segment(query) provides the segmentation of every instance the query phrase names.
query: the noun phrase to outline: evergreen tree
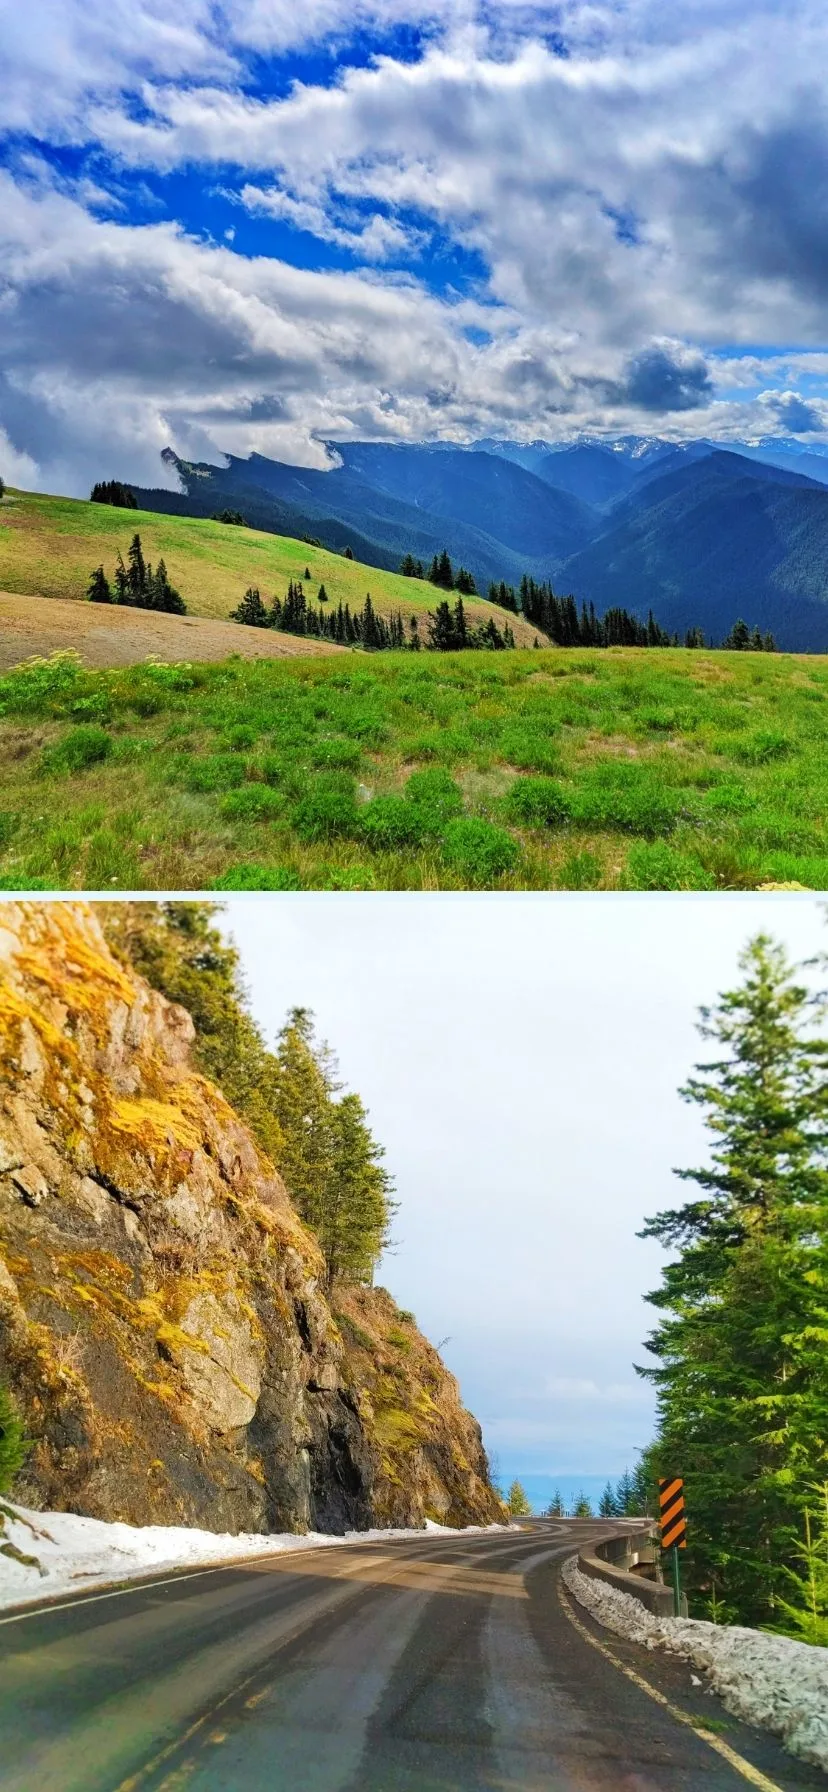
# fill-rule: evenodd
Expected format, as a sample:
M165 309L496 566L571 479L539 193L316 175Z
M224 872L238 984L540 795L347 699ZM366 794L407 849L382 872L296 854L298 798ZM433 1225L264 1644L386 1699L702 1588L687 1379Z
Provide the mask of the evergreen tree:
M767 652L777 652L777 646L774 635L768 631L763 638L763 649Z
M617 1515L617 1508L612 1483L608 1481L601 1496L599 1504L599 1515L603 1518L611 1518Z
M824 1343L828 1322L828 1046L818 1031L825 1005L792 972L780 947L759 935L742 956L743 983L702 1014L700 1032L720 1049L681 1092L704 1111L713 1142L710 1166L678 1173L701 1189L700 1198L648 1221L644 1233L675 1253L650 1301L664 1317L647 1344L660 1366L644 1371L658 1388L659 1433L653 1456L657 1472L684 1474L690 1520L691 1586L721 1588L726 1605L745 1623L776 1624L797 1556L793 1540L801 1537L809 1487L828 1479L828 1360Z
M573 1508L572 1516L576 1518L591 1518L593 1515L592 1506L588 1497L581 1491Z
M147 591L147 570L142 548L140 535L136 532L131 541L127 557L128 601L140 606L145 598Z
M108 604L113 602L112 592L102 564L91 574L87 592L87 597L89 601Z
M531 1507L525 1491L519 1480L515 1479L510 1486L507 1498L508 1509L512 1516L531 1516Z
M469 596L477 595L477 588L473 575L461 566L458 571L455 583L456 590L462 595Z
M324 582L320 584L318 595L318 601L321 605L328 601L328 596Z
M354 558L353 550L350 546L346 546L343 552L344 558L352 561Z
M161 612L181 615L186 614L186 606L178 590L170 583L164 559L160 558L153 576L151 568L147 568L147 596L148 606Z
M129 575L120 550L118 550L114 577L115 581L115 602L121 604L128 604L130 600L130 588Z
M230 619L246 625L264 628L270 626L270 618L261 596L258 587L249 586L236 609L230 613Z
M417 615L412 615L410 619L410 640L409 645L411 650L415 651L419 651L422 645L419 632L419 624Z
M742 619L738 619L734 624L729 634L722 643L723 648L738 651L746 651L750 646L750 632L746 624Z
M564 1506L561 1491L557 1488L546 1510L546 1516L553 1518L560 1518L564 1516Z
M126 486L119 481L113 480L96 483L93 487L90 496L90 501L128 509L138 509L137 501L133 492Z

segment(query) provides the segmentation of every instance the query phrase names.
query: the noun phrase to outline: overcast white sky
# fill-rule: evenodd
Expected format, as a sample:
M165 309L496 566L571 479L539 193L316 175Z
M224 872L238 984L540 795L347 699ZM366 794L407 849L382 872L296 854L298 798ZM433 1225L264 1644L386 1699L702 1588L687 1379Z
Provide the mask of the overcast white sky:
M641 1297L658 1282L661 1251L635 1237L644 1216L683 1198L670 1170L702 1161L706 1148L700 1117L675 1092L705 1048L694 1030L697 1008L736 980L738 951L765 927L799 960L827 946L822 903L794 897L407 896L337 895L228 899L225 923L240 946L257 1016L272 1038L292 1005L309 1005L338 1056L343 1078L362 1095L398 1186L397 1250L384 1264L381 1278L436 1343L448 1336L443 1352L504 1473L618 1474L651 1435L651 1396L632 1368L654 1316Z

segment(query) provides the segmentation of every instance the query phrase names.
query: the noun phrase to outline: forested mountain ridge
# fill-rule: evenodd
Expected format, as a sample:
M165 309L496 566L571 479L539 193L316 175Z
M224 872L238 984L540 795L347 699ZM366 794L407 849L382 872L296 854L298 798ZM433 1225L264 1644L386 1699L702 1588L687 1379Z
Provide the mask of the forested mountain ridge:
M82 905L41 905L7 904L0 943L0 1374L21 1407L34 1447L15 1489L21 1502L132 1522L180 1522L221 1530L272 1530L422 1523L426 1515L453 1523L486 1522L500 1516L475 1420L462 1408L455 1382L414 1324L383 1291L331 1274L319 1241L295 1211L282 1176L262 1147L263 1111L251 1128L198 1066L199 1037L191 1016L156 990L134 969L123 934L113 954L96 915ZM273 1146L290 1131L285 1115L273 1124ZM224 1038L227 1081L231 1082L232 1042Z
M670 634L701 627L713 644L723 640L740 614L788 650L822 651L828 641L828 458L784 452L783 445L721 447L710 441L672 442L632 438L615 444L584 440L567 445L492 441L469 444L329 443L330 469L291 467L257 454L217 467L186 462L166 451L182 482L181 493L136 492L147 507L207 516L230 503L256 528L316 537L340 553L350 546L363 561L391 570L409 556L426 564L444 548L473 574L481 593L500 580L517 587L523 574L553 581L557 591L594 604L599 615L620 605L645 620L650 609Z
M589 602L612 601L638 611L647 592L663 627L670 633L697 626L718 640L727 615L741 615L763 630L771 630L781 648L792 651L825 651L828 646L828 491L802 475L748 462L741 456L719 451L698 462L655 478L621 502L608 517L603 532L564 566L561 580Z

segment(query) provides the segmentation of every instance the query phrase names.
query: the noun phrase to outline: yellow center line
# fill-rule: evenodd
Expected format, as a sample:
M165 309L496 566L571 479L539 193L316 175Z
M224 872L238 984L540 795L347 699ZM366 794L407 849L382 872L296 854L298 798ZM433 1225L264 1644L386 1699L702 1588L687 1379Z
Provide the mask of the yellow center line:
M570 1601L559 1581L558 1590L562 1607L573 1626L584 1639L607 1658L613 1666L670 1713L673 1719L689 1728L712 1749L725 1759L742 1778L762 1792L784 1792L781 1788L724 1742L678 1708L663 1694L617 1657L610 1647L592 1635L576 1616Z

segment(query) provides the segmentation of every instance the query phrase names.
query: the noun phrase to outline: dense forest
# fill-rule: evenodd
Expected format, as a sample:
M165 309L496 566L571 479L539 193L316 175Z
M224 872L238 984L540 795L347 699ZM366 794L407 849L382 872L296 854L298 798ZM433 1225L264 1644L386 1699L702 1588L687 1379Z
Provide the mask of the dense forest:
M652 1475L681 1475L685 1482L688 1528L687 1572L694 1615L791 1632L815 1643L828 1644L828 1049L826 996L813 988L812 967L792 968L780 947L761 934L741 957L742 982L701 1013L699 1031L712 1050L680 1093L703 1112L712 1147L709 1165L676 1172L698 1192L686 1205L649 1218L641 1236L658 1240L670 1254L659 1288L648 1297L660 1321L646 1344L658 1366L639 1369L657 1389L658 1435L645 1463Z

